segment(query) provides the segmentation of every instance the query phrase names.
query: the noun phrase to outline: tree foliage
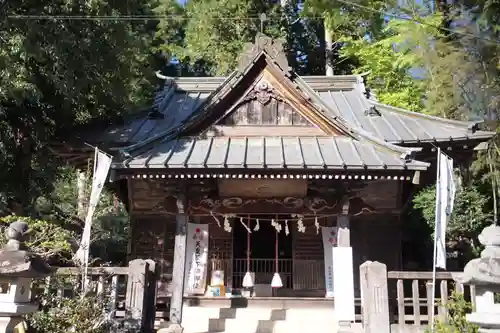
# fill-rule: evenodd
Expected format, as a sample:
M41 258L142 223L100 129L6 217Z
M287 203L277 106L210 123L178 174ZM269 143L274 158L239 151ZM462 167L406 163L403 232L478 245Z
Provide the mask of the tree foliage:
M63 140L71 129L76 125L99 119L108 119L126 112L150 95L152 85L149 79L152 73L145 72L150 54L150 38L143 22L137 23L133 21L78 19L73 17L108 15L147 14L151 8L147 0L130 2L86 1L26 1L11 2L8 14L31 16L17 19L11 18L3 21L0 33L0 152L2 159L0 166L0 181L5 198L16 201L26 214L38 196L51 191L53 177L57 172L59 164L47 148L47 144Z
M447 225L447 240L452 247L463 245L465 241L477 254L480 246L476 239L483 229L491 223L491 215L488 209L488 198L480 192L477 186L472 185L459 187L456 194L453 210L450 220ZM436 190L435 186L430 186L421 190L413 199L413 208L420 211L425 221L431 229L429 230L434 230L436 197Z
M92 258L101 262L112 262L117 265L125 262L126 258L129 235L129 225L128 214L123 203L119 201L109 189L105 188L102 193L99 201L93 216L90 253ZM61 171L57 180L54 185L54 191L49 195L43 196L38 199L35 206L40 218L50 221L58 221L59 225L64 228L70 230L78 236L73 243L73 250L75 250L79 239L79 235L83 228L83 221L78 218L78 192L76 171L71 168L66 168ZM89 171L87 174L87 187L85 195L87 199L90 195L91 175Z
M78 293L72 297L62 297L54 293L40 295L39 299L42 305L39 311L27 316L27 323L31 329L35 329L37 333L65 333L70 332L93 333L103 333L110 332L111 325L111 321L106 321L104 314L106 309L103 295L86 295L82 297ZM74 279L73 281L64 281L61 285L68 287L70 282L74 284L79 280Z
M439 333L454 333L458 332L463 333L478 333L478 326L470 323L466 320L466 315L473 311L472 304L465 299L463 294L454 292L446 304L446 309L448 313L447 321L436 320L434 332ZM431 333L428 329L425 331Z
M31 231L29 239L27 243L28 247L34 252L49 262L55 262L59 263L71 258L72 252L72 240L76 235L70 231L51 221L38 220L28 217L8 216L6 217L0 218L0 226L1 230L0 239L0 247L6 244L7 239L4 232L9 225L11 223L17 220L21 220L27 223Z

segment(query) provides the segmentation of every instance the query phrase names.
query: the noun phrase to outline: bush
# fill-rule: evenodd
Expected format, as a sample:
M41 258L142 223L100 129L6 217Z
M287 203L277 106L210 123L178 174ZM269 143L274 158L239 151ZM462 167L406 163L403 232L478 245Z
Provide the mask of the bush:
M435 323L435 331L432 333L478 333L479 331L477 326L466 321L466 314L472 312L472 304L466 301L462 293L453 293L449 300L447 304L448 320L444 321L436 320ZM429 329L425 333L431 333Z
M0 218L0 248L7 242L4 231L11 223L17 220L21 220L27 223L31 231L27 244L33 252L41 256L50 263L63 261L71 259L73 253L70 241L75 237L70 231L66 230L59 225L55 223L48 221L33 219L29 217L9 216Z
M70 298L66 298L54 295L44 295L41 299L41 307L39 312L27 316L27 322L29 327L36 330L36 333L65 333L69 332L88 333L109 333L109 326L102 321L105 317L103 302L96 296L75 296Z
M79 287L81 284L82 275L69 275L67 276L57 275L51 277L49 290L45 289L44 281L37 280L33 286L36 300L40 305L39 311L26 317L26 321L29 327L37 333L65 333L69 332L86 333L110 333L115 323L111 320L107 306L109 303L109 290L104 290L98 294L96 281L89 281L89 287L87 293L82 293Z

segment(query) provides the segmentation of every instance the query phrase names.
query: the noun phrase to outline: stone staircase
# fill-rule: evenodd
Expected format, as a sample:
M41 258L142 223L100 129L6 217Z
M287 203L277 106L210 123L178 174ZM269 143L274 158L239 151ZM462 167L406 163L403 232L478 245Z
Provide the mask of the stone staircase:
M284 307L288 304L279 304L279 302L272 302L264 303L254 306L250 304L246 307L236 307L216 305L193 306L185 304L183 311L183 319L184 333L214 333L218 332L229 333L330 333L337 332L337 324L332 303L320 302L315 303L305 300L301 306L300 301L292 307ZM353 327L352 332L360 332Z

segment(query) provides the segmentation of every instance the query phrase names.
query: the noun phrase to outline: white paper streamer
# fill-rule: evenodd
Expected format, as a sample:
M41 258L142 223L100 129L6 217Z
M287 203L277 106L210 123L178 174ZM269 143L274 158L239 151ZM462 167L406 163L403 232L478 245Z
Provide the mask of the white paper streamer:
M256 224L254 228L254 231L258 231L260 228L260 226L259 219L256 219Z
M240 222L247 231L248 233L252 233L252 232L249 227L245 224L242 217L240 217Z
M232 230L232 228L230 224L229 219L227 215L224 215L224 230L227 232L231 232Z
M302 216L298 215L297 228L299 232L304 233L305 233L306 228L305 227L303 223Z
M213 217L216 222L218 226L218 227L222 227L221 226L220 220L212 213L214 212L210 212L211 216Z

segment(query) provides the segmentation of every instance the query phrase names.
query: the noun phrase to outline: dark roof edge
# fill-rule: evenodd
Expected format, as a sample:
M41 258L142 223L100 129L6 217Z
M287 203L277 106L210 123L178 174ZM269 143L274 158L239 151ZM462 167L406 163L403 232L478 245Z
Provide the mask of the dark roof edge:
M404 145L409 144L409 145L418 144L426 144L445 143L466 141L475 140L487 141L497 134L495 132L479 131L469 136L449 138L447 139L440 139L416 140L388 141L393 144L400 144Z
M396 107L378 102L373 100L367 99L369 103L379 107L384 108L390 111L401 113L409 116L413 116L419 118L427 119L448 124L457 126L461 126L467 128L482 123L482 121L463 121L450 119L442 118L421 113L407 110L402 108Z

